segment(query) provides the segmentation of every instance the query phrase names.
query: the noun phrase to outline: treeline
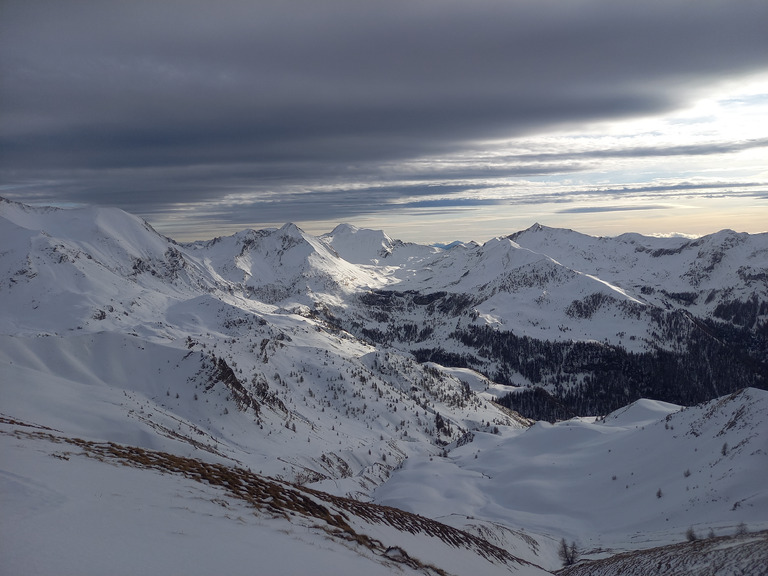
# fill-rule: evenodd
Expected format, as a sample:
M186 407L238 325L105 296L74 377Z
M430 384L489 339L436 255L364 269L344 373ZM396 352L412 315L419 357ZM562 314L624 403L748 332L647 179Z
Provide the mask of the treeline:
M643 397L685 405L693 405L747 387L768 388L768 322L762 320L768 313L768 303L754 295L747 300L721 303L714 311L714 318L699 318L684 309L670 310L613 302L612 298L599 293L571 303L566 312L571 317L588 319L607 302L619 306L627 322L638 321L648 322L651 327L650 336L656 347L642 352L631 352L620 346L590 341L577 342L541 340L470 323L474 298L468 295L440 292L424 295L414 291L373 291L360 297L367 315L380 325L369 325L362 315L342 322L349 331L380 345L407 345L419 362L431 361L447 366L471 368L502 384L513 384L518 373L535 385L532 389L516 392L501 399L500 403L533 419L557 420L577 415L603 415ZM456 327L449 337L460 346L436 339L433 327L439 324L446 326L456 318ZM680 301L689 298L689 294L674 294ZM411 320L403 323L401 313L407 313Z
M418 361L431 361L481 370L490 365L496 366L494 373L487 375L499 383L512 384L512 374L519 373L548 392L537 388L512 393L500 399L499 403L528 417L553 421L577 415L603 415L641 398L650 398L685 405L692 405L747 387L768 389L768 361L763 353L765 349L764 330L752 331L713 321L692 323L674 351L660 348L645 352L631 352L620 347L591 342L555 342L539 340L483 326L472 326L455 331L451 336L477 354L448 353L440 349L420 349L415 352Z

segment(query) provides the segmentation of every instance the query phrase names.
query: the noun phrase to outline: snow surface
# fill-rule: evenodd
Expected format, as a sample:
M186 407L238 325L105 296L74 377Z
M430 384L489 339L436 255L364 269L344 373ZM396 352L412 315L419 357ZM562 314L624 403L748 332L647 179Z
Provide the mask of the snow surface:
M641 400L598 421L570 420L553 425L541 421L525 431L506 432L502 437L478 434L472 443L451 451L447 458L407 461L386 484L376 488L376 501L444 520L446 509L465 518L481 518L508 526L577 541L585 550L641 548L683 540L686 529L692 526L699 533L732 533L741 522L755 529L768 529L768 491L764 482L768 466L768 392L749 389L740 393L687 409L661 402Z
M759 279L768 261L765 235L741 235L726 231L700 240L644 238L633 234L607 240L539 227L481 245L460 244L447 249L401 243L383 233L341 225L324 237L309 236L293 225L182 245L158 234L142 220L118 210L33 208L0 199L0 444L1 551L3 573L73 574L196 573L430 573L405 561L400 551L450 573L546 573L533 565L494 562L466 546L349 516L355 529L394 548L387 555L329 535L305 517L265 515L222 489L186 477L99 461L72 448L67 442L111 442L239 468L338 495L395 506L464 530L547 570L558 569L557 546L561 537L577 540L593 556L681 541L688 526L725 533L744 521L751 529L768 528L767 451L768 393L753 389L688 409L645 399L604 418L535 425L491 402L511 389L470 370L416 362L406 350L369 344L338 328L332 314L363 318L357 297L387 289L403 294L471 294L480 297L471 314L435 321L432 339L444 339L457 322L493 325L537 338L610 342L643 349L654 335L641 310L658 306L708 310L732 297L767 297ZM603 304L590 319L567 314L572 301L600 294ZM694 289L716 291L710 301L686 303L667 294ZM416 313L395 297L389 310L404 326ZM447 426L438 430L438 413Z
M308 519L261 512L216 487L177 476L104 462L68 451L65 445L4 434L0 435L4 459L13 463L13 470L0 469L0 496L4 514L0 523L0 549L3 574L192 574L317 574L334 575L431 573L345 540L332 537ZM456 573L543 575L546 571L527 565L500 566L431 537L380 528L369 532L385 546L402 547L421 563L449 568Z

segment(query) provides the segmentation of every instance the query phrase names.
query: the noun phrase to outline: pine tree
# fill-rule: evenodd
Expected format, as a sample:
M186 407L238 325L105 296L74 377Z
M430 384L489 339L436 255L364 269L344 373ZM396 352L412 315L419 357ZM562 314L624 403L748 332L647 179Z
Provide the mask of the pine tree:
M575 564L579 557L580 552L574 540L569 546L564 537L561 541L558 551L558 555L564 566L569 566Z

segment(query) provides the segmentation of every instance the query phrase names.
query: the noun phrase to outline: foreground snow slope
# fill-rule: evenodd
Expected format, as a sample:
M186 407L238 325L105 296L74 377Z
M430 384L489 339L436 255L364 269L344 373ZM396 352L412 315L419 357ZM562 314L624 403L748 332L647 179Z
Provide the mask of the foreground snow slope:
M406 513L300 489L237 469L111 443L95 443L67 436L35 424L2 418L0 422L0 443L5 459L13 463L13 470L0 469L0 495L4 511L0 523L0 552L3 558L3 573L14 574L233 574L408 574L509 574L536 576L548 573L474 536Z

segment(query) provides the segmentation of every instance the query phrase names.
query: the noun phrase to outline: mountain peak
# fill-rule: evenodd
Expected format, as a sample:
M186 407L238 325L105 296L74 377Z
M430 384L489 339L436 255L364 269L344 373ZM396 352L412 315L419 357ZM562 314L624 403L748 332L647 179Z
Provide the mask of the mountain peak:
M280 231L287 233L293 236L299 235L303 235L304 231L299 227L295 223L289 222L280 227Z
M340 223L331 231L330 235L333 236L345 234L353 234L357 233L360 229L356 226L348 223Z
M547 232L548 233L562 233L581 234L571 229L567 228L563 228L547 226L537 222L525 230L519 231L510 235L515 237L524 235L525 234L535 234Z
M357 264L370 264L391 254L395 243L384 231L360 228L347 223L343 223L336 226L333 231L322 236L322 240L341 256L346 261Z

